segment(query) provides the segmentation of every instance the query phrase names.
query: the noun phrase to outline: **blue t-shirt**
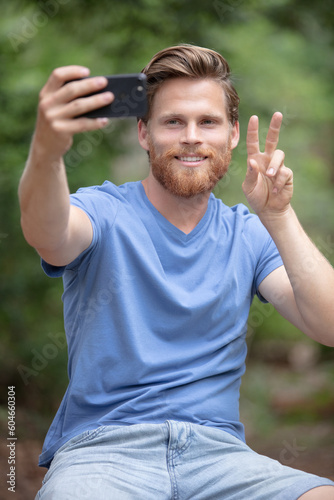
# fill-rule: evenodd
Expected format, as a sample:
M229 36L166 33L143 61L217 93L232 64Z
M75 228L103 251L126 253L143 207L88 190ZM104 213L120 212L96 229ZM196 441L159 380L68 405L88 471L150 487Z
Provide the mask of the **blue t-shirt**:
M189 234L185 234L164 218L148 200L141 182L128 183L118 187L107 181L103 185L81 189L71 197L71 203L83 209L89 216L93 227L93 239L90 247L73 262L65 267L54 267L42 262L45 271L50 277L62 276L64 285L64 317L69 357L68 366L69 384L59 409L46 437L39 465L48 466L58 448L79 433L105 425L128 425L142 423L160 423L170 419L221 428L244 441L244 429L239 420L239 390L241 378L245 368L247 320L251 303L262 280L283 263L273 242L260 220L242 204L229 208L211 194L205 215Z

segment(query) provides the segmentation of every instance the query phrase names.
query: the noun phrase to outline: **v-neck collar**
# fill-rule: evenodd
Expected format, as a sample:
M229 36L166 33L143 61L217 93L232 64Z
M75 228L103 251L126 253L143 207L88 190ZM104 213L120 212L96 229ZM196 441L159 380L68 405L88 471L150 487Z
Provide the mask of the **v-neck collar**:
M210 196L208 201L208 205L205 213L193 230L187 234L178 228L162 215L151 202L147 196L143 185L141 181L139 181L139 190L141 197L143 201L149 209L162 229L180 241L185 242L192 240L196 236L197 236L206 225L210 217L212 209L212 193Z

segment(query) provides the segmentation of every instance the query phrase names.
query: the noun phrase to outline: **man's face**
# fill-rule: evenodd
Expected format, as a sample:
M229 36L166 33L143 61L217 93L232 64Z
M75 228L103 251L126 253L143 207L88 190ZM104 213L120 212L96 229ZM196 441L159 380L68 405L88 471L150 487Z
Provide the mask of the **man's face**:
M162 186L174 195L189 198L198 194L211 191L217 183L226 173L231 159L231 151L238 144L239 132L238 124L232 127L229 123L226 108L224 90L218 83L211 79L198 79L178 78L165 81L155 95L151 112L151 117L147 126L139 121L139 141L143 148L149 152L150 163L153 176Z

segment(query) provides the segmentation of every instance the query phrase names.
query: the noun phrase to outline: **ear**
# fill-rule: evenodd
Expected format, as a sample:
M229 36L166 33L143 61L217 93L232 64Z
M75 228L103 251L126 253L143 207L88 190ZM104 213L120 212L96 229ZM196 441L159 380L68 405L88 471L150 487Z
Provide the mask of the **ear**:
M138 137L139 143L142 148L147 151L149 150L148 141L148 128L146 124L140 119L137 126L138 128Z
M238 145L240 137L239 124L238 120L233 126L231 130L230 136L231 138L231 148L233 149Z

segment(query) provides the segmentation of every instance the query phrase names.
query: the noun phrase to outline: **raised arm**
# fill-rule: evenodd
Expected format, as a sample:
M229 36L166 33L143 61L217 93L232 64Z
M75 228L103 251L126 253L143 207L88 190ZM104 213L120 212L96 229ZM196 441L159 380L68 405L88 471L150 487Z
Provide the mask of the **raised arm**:
M258 118L254 116L250 118L247 135L247 148L248 152L247 173L243 186L243 190L249 203L271 235L276 244L285 266L277 269L264 279L260 286L260 292L280 313L301 330L315 340L326 345L334 346L334 309L333 305L334 287L334 269L311 241L300 224L290 204L293 191L293 173L284 164L284 152L276 149L282 120L282 113L275 113L271 121L263 153L259 150L258 127Z
M92 228L88 216L80 209L70 205L69 190L63 156L71 147L74 134L86 131L100 129L109 122L105 119L74 118L81 114L112 102L113 96L109 91L90 97L82 97L106 86L107 80L103 77L90 78L65 84L66 82L89 76L89 69L79 66L68 66L55 69L40 93L37 121L28 159L19 186L19 197L22 229L27 242L36 249L45 260L54 265L66 265L88 247L92 239Z

